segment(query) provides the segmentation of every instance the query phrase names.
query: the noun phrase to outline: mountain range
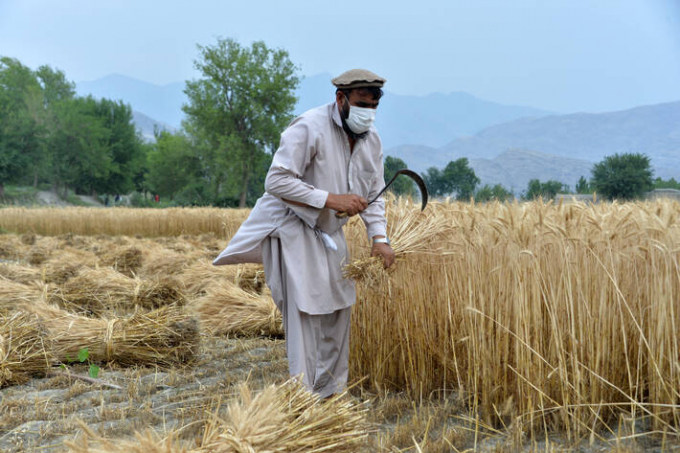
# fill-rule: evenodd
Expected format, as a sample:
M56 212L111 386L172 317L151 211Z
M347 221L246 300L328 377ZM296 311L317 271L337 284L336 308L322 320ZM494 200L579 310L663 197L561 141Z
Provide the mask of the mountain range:
M580 176L589 176L592 164L613 153L638 152L650 155L656 176L680 179L680 102L638 107L618 112L557 114L531 107L504 105L480 99L464 92L436 93L425 96L400 95L386 91L377 115L376 126L380 132L386 154L401 158L415 171L424 171L432 165L442 169L449 161L466 156L482 183L501 184L518 192L524 189L529 179L556 179L573 187ZM161 86L114 74L98 80L77 83L77 93L120 100L132 104L136 124L146 139L152 139L154 126L171 131L180 127L183 114L180 107L186 100L181 82ZM294 113L298 114L314 107L334 100L334 92L329 73L303 78L296 93L299 99Z

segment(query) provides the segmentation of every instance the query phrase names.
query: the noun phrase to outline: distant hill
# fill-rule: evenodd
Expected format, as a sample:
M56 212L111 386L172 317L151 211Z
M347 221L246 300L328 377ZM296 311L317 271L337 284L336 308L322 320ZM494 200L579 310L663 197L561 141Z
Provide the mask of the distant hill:
M593 162L585 160L569 158L521 149L514 149L503 152L493 159L470 158L470 165L483 184L500 184L516 193L526 190L528 183L531 179L538 179L542 181L555 180L566 183L573 191L578 180L582 176L589 178Z
M455 92L447 94L435 93L424 96L410 96L391 93L388 88L389 82L376 117L376 126L380 133L383 145L387 148L406 143L411 143L435 147L443 146L453 138L473 134L491 125L502 123L523 117L547 116L550 112L530 107L508 106L480 99L464 92ZM301 113L316 106L333 101L335 97L335 90L330 81L332 77L329 73L304 78L297 93L300 99L296 112Z
M404 143L414 143L439 147L460 136L473 134L489 126L527 116L542 116L550 113L529 107L506 106L482 100L463 92L444 94L437 93L424 96L403 96L386 91L377 116L376 123L385 147L390 147ZM181 107L186 100L183 82L160 86L118 74L113 74L100 79L76 84L78 94L120 100L132 105L133 109L173 128L180 128L183 115ZM335 96L330 73L303 78L295 95L300 99L294 113L299 114L311 108L333 101Z
M680 102L674 102L635 108L623 111L595 114L580 113L567 115L554 115L541 118L524 118L487 128L470 137L457 138L436 151L448 158L461 157L491 159L509 149L517 148L534 150L543 153L595 162L602 160L605 156L617 153L635 152L644 153L650 157L657 176L680 178Z
M161 86L118 74L112 74L99 79L92 81L78 82L76 86L77 94L85 96L90 94L98 98L105 98L123 101L130 104L134 110L175 128L179 128L183 117L181 106L185 99L183 82L179 82Z
M133 110L133 122L141 134L143 139L148 142L152 142L156 140L154 134L155 129L168 131L169 132L174 132L177 130L169 125L154 119L140 112Z

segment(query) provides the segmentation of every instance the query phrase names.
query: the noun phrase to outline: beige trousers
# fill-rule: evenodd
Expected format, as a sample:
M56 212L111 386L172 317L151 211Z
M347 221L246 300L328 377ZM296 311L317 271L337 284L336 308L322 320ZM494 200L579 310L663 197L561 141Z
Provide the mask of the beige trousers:
M346 387L348 376L349 345L351 306L326 314L310 314L299 310L294 301L288 300L285 284L289 276L280 256L280 246L278 238L268 238L262 245L266 281L271 290L274 301L282 313L290 375L299 378L308 389L323 398L342 391Z

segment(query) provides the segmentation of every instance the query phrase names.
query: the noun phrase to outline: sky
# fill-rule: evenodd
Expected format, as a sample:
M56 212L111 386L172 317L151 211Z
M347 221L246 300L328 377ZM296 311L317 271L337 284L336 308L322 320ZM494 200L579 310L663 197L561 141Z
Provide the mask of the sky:
M196 44L210 45L219 37L234 38L246 45L260 39L269 46L286 49L302 75L337 74L354 67L365 67L388 79L385 89L398 94L423 95L434 92L464 91L481 98L500 103L531 106L562 113L615 111L641 105L680 100L680 0L388 0L331 2L324 0L223 0L219 1L139 0L0 0L0 55L13 57L33 68L46 64L63 70L71 81L93 80L115 73L162 85L199 77L192 64L197 55Z

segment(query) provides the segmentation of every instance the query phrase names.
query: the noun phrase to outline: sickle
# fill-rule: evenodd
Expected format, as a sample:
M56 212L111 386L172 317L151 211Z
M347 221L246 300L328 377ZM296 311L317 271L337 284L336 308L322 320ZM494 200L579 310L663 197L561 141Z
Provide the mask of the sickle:
M422 178L415 172L411 170L407 169L402 169L397 171L391 179L385 186L376 196L375 198L368 203L369 205L376 201L384 192L394 182L398 176L402 174L407 176L411 178L416 184L419 188L421 193L421 198L422 202L421 207L421 211L424 210L428 202L428 193L427 188ZM335 214L337 218L343 218L349 215L345 212L339 212Z

